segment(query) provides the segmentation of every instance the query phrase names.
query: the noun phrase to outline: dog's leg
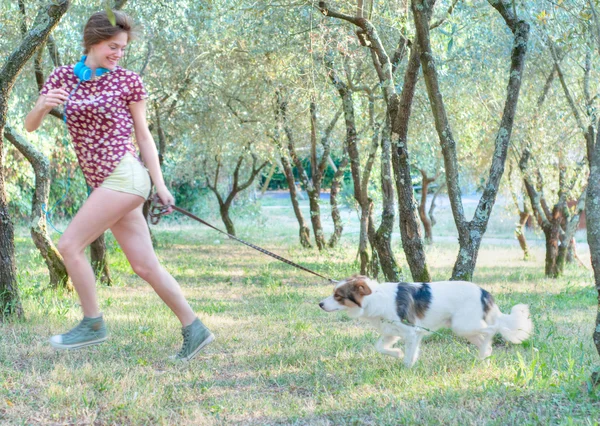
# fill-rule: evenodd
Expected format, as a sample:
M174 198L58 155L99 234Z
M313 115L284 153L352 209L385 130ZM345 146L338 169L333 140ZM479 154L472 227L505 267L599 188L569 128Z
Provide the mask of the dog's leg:
M473 334L466 334L466 332L458 333L457 334L465 338L479 349L479 353L478 357L482 360L490 356L492 351L491 343L496 330L492 330L491 331L489 327L482 330L478 330Z
M479 347L479 358L482 360L490 356L492 352L492 341L495 334L496 330L491 327L489 327L483 331L483 337L481 345Z
M417 360L419 355L419 349L420 343L424 335L418 332L414 332L406 336L406 341L404 363L407 368L411 368Z
M376 350L381 353L384 354L399 358L401 357L403 353L400 349L391 347L401 338L399 336L395 336L383 335L378 341L375 346Z
M479 349L483 343L484 337L481 333L477 333L477 334L462 336L464 337L471 343L474 345Z
M489 327L485 321L481 320L474 321L468 315L457 316L452 319L452 331L459 336L464 337L477 347L479 350L479 359L484 359L492 354L491 342L496 330L493 327Z

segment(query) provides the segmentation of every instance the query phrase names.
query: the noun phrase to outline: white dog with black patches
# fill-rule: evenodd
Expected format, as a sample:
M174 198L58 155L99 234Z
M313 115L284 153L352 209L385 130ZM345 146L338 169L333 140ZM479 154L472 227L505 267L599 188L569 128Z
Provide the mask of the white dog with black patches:
M392 346L401 338L405 340L404 364L408 367L412 367L418 358L420 342L424 336L441 328L450 328L456 334L465 338L478 347L480 360L490 356L492 351L491 343L494 335L499 332L505 340L518 345L532 335L533 326L527 305L519 304L513 307L510 314L502 314L490 293L470 282L458 281L449 281L426 283L378 283L364 276L354 276L336 284L333 294L320 302L319 306L327 312L346 310L350 317L364 319L380 331L381 337L375 346L379 352L399 358L403 355L401 350Z

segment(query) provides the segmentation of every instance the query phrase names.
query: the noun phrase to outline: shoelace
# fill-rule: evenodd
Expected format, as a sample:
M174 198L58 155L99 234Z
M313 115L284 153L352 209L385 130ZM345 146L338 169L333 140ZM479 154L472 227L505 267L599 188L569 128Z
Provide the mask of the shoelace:
M183 330L183 337L184 339L182 347L178 354L178 356L183 356L187 350L187 347L189 343L190 339L190 335L191 329L187 328Z
M84 326L83 325L83 321L63 335L66 337L76 337L82 334Z

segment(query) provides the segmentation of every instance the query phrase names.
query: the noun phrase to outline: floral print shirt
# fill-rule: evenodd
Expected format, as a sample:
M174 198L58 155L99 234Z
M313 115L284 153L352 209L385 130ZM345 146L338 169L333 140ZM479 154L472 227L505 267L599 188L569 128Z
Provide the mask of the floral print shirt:
M63 88L71 95L65 106L68 130L71 136L78 160L88 185L96 189L114 170L126 153L130 152L139 159L132 141L133 121L129 105L147 97L141 78L138 74L117 66L111 71L91 80L81 82L74 74L72 65L55 68L48 78L39 94L44 96L50 89Z

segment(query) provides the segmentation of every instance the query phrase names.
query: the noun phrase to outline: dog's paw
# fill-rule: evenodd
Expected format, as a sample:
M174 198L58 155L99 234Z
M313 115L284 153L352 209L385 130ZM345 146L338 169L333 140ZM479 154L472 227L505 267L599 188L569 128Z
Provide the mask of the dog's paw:
M484 352L480 351L479 352L478 356L480 360L484 360L491 356L492 352L492 347L490 346L488 346L485 350Z
M404 354L402 350L398 349L391 349L386 353L389 355L396 358L400 358L403 357Z
M388 349L382 348L376 348L379 353L397 358L401 358L404 355L401 349L393 348Z
M409 369L413 367L415 365L416 361L410 360L411 361L406 361L406 359L403 363L406 368Z

